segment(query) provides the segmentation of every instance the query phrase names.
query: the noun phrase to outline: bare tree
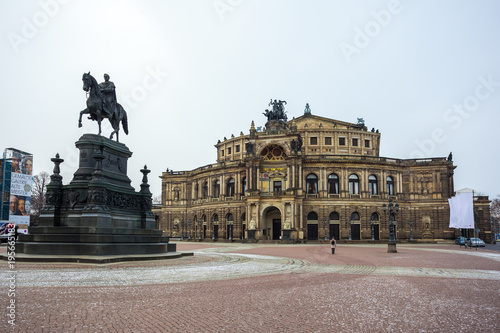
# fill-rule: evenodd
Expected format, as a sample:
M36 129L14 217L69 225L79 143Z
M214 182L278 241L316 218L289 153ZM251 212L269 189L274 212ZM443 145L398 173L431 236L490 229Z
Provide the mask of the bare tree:
M50 175L46 172L40 172L39 174L34 176L31 200L31 208L30 213L33 225L37 225L39 218L41 210L45 202L46 192L46 187L50 180Z

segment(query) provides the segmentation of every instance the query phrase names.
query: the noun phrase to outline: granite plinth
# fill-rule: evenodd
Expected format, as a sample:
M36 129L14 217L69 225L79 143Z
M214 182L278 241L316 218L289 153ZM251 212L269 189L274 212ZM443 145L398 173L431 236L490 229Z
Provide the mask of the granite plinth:
M67 185L63 185L62 178L59 174L59 164L64 161L58 157L52 159L56 165L50 182L47 187L47 201L41 212L38 226L30 227L28 235L20 235L16 248L17 253L36 255L88 255L93 256L112 255L137 255L176 252L175 244L169 244L169 237L162 236L162 231L156 229L156 222L152 210L152 196L147 183L147 167L140 171L144 174L140 192L135 191L127 174L127 161L133 153L123 144L108 139L99 135L85 134L75 143L80 152L79 166L72 181Z

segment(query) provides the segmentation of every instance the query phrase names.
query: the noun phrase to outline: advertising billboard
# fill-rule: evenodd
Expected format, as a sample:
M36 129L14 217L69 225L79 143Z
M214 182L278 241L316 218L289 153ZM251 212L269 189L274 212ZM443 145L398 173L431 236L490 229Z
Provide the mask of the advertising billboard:
M8 212L2 212L2 218L18 225L18 233L27 233L30 222L30 203L33 180L32 172L33 164L33 155L13 148L7 148L4 152L2 178L2 205L5 209L8 202Z

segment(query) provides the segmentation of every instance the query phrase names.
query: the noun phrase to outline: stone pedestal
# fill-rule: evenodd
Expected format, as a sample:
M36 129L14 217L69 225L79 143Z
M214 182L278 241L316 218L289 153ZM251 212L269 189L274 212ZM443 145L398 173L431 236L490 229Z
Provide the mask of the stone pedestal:
M287 229L283 230L283 240L285 241L289 241L291 238L291 231L293 230L285 230Z
M394 243L390 242L389 244L388 242L388 251L386 252L391 253L397 253L396 243Z
M162 235L162 231L155 229L156 224L152 210L152 196L147 183L147 175L150 171L146 167L140 171L144 174L140 192L135 191L127 174L127 162L132 153L125 145L97 135L85 134L75 143L80 152L79 167L74 174L73 180L67 185L62 185L62 178L59 174L59 164L63 162L58 156L52 160L55 164L54 171L47 189L47 199L40 216L39 226L29 228L29 234L20 236L16 248L17 253L40 255L109 255L156 254L176 251L175 244L169 244L169 238Z
M255 234L256 230L247 230L248 240L255 240Z

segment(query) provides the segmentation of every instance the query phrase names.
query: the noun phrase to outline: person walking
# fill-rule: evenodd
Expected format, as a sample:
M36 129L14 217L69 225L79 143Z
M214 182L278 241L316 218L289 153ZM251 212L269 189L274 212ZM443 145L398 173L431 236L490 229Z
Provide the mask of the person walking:
M336 241L334 237L332 235L331 243L330 241L331 247L331 251L333 255L335 252L336 245Z

